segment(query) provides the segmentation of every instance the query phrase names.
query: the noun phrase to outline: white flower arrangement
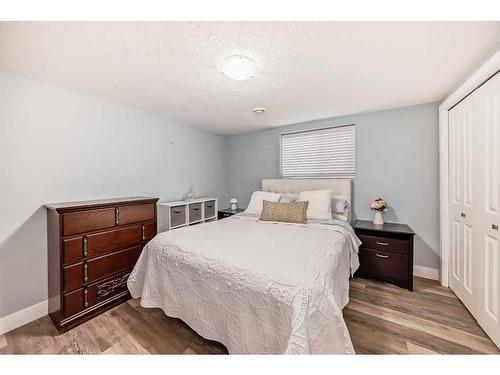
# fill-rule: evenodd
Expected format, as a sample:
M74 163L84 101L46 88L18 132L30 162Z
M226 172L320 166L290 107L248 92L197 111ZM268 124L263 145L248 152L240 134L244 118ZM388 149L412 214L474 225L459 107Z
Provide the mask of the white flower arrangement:
M372 211L373 210L385 213L388 211L388 204L385 200L381 198L378 198L376 199L370 203L370 207Z

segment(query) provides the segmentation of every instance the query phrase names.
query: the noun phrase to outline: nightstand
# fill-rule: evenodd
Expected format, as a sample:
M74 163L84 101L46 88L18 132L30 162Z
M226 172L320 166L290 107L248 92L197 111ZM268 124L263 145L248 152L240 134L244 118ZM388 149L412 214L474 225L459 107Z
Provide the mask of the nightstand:
M242 212L244 212L244 209L240 208L239 208L236 210L232 210L228 208L229 209L219 210L218 213L218 220L229 217L235 214Z
M354 226L356 234L362 242L359 250L360 266L354 277L371 278L383 280L407 289L413 292L413 242L415 233L409 226L404 224L386 223L382 225L378 225L374 224L370 221L357 220Z

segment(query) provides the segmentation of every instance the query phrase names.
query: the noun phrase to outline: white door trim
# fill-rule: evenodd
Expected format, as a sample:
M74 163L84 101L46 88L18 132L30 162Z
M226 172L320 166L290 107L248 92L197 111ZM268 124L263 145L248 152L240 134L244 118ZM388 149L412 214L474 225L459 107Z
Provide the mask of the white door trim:
M439 106L439 159L440 181L440 237L441 259L441 285L448 287L449 283L448 276L449 254L449 243L448 224L449 220L448 205L448 193L449 189L448 174L448 110L468 95L493 75L500 70L500 51L498 51L471 76L456 90L445 99Z

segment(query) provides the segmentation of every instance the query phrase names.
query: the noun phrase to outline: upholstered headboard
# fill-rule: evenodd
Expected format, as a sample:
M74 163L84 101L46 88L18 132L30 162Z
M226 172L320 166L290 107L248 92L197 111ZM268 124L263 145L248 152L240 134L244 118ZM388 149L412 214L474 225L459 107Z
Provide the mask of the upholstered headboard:
M353 203L352 194L352 179L298 179L292 178L294 179L262 179L262 190L265 191L280 193L297 193L301 191L332 189L334 195L345 196L348 202L348 222L351 223L352 219L352 207Z

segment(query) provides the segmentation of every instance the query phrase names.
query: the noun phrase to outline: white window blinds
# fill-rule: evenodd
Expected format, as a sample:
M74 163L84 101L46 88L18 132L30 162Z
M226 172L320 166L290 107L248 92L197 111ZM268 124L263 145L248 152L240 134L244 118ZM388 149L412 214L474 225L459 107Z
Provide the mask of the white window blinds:
M355 175L355 125L349 125L347 126L335 127L323 129L291 133L281 135L281 169L282 177L328 177L351 178Z

